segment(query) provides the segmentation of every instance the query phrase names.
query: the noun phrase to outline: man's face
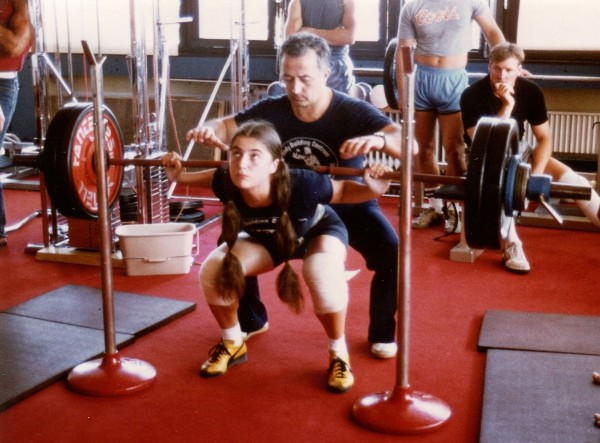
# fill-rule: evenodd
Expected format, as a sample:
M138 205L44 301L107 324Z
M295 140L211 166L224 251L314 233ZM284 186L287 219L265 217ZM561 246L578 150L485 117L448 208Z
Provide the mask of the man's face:
M325 90L327 89L326 83L329 75L329 68L319 67L318 58L315 51L309 50L305 55L298 57L283 56L281 62L281 77L286 89L287 94L293 106L302 107L308 107L316 103L320 98L324 97Z
M513 57L511 57L501 62L490 63L489 67L489 71L492 85L503 84L514 87L517 78L521 73L521 66L518 59Z

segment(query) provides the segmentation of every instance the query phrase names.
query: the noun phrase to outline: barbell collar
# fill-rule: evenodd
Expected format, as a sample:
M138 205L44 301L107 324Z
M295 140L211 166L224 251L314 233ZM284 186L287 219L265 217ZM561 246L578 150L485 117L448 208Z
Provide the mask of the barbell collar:
M41 163L40 158L40 154L15 154L11 157L11 161L14 166L29 167L33 168L40 169Z

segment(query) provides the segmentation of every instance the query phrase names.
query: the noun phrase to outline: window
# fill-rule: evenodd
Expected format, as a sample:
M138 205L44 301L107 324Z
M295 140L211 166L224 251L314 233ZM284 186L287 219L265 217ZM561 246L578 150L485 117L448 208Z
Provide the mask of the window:
M200 39L219 39L228 40L232 38L239 38L242 24L241 9L242 0L221 0L217 1L198 1L198 28L197 33ZM267 40L269 35L268 28L268 19L269 15L268 4L268 0L244 0L245 10L246 38L249 40Z
M600 2L596 0L569 0L568 8L564 8L564 2L560 0L521 0L519 4L519 15L516 42L526 50L545 51L600 51L600 33L598 29L598 19L600 15Z
M527 60L556 61L567 61L590 62L596 63L600 55L600 35L597 22L600 15L600 2L596 0L570 0L567 7L565 2L560 0L504 0L503 4L499 5L499 16L502 16L503 30L507 39L520 45L526 52Z
M527 53L528 60L543 60L548 62L569 60L589 62L596 62L600 56L600 35L597 31L597 19L600 15L600 2L596 0L570 0L566 8L564 0L488 0L492 11L506 38L523 46ZM239 11L239 0L182 0L182 15L193 16L194 23L182 26L180 52L209 55L216 53L222 55L230 51L231 23L236 21L229 11ZM357 21L357 40L351 51L353 59L382 59L388 42L396 36L400 11L403 4L412 0L355 0ZM247 36L250 41L249 48L253 56L271 56L275 54L275 41L278 18L283 17L289 0L245 0L247 13ZM478 25L472 24L473 49L468 57L472 60L481 60L485 54L485 41Z
M240 0L183 0L182 6L183 10L182 15L190 15L195 19L193 23L182 28L182 41L179 52L186 53L221 54L230 49L230 39L238 37L231 25L239 23ZM357 23L357 41L352 50L353 57L362 55L382 57L388 40L395 36L400 0L355 0ZM275 39L282 30L283 23L288 4L288 0L245 0L246 18L246 37L249 42L249 49L252 55L275 55ZM388 11L395 11L394 19L388 22Z
M39 0L43 28L35 30L38 36L43 34L43 41L48 52L83 53L81 41L85 40L89 45L92 52L106 54L131 54L131 43L130 2L121 0L81 0L77 1L65 0ZM155 21L152 1L137 0L134 11L138 19L136 23L138 32L144 31L143 37L149 54L153 52ZM161 0L157 3L160 13L160 20L167 23L175 23L179 17L180 1ZM176 54L179 41L177 25L164 26L164 34L169 54ZM32 7L29 13L33 14Z

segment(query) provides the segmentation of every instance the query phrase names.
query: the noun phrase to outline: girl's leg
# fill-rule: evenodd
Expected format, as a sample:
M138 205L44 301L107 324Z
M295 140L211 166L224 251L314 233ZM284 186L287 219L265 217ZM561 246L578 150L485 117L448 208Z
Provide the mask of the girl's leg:
M328 385L329 389L335 392L346 392L352 387L354 380L350 367L347 346L345 336L345 322L348 299L348 287L345 275L346 246L333 236L322 235L313 240L304 259L303 268L304 279L311 293L315 312L326 333L329 340L329 371Z
M237 317L238 299L226 300L220 292L218 282L227 246L223 244L216 249L212 251L203 263L200 270L200 286L210 309L221 329L221 341L209 353L210 358L202 365L200 372L201 377L212 377L224 374L229 366L246 361L247 357L247 349L243 339L241 328ZM232 251L240 261L245 275L255 275L273 269L273 263L271 257L264 247L256 243L240 238L236 243Z

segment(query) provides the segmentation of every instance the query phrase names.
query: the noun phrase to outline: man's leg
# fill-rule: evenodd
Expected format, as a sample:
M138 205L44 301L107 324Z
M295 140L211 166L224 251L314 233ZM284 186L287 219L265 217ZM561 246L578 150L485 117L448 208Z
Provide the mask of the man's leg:
M461 112L454 112L454 113L439 115L439 122L441 137L441 142L445 151L447 163L446 176L460 176L464 175L467 169L466 160L466 143L464 142ZM460 204L455 202L452 208L447 211L444 226L444 232L448 233L459 233L461 230L459 214L461 210Z
M578 174L565 164L559 161L554 158L550 158L544 172L551 175L553 180L562 183L585 187L590 185L589 181L582 176ZM600 227L600 198L593 188L590 200L575 200L575 203L583 213L595 226Z
M243 332L250 336L259 331L264 332L268 327L268 316L266 308L260 298L260 292L257 277L246 277L246 289L239 303L238 312L237 310L240 325Z
M398 248L399 240L394 229L385 217L376 202L370 202L365 204L355 205L336 205L335 209L343 220L349 232L350 245L364 257L368 269L374 271L370 289L370 298L368 340L372 345L395 343L396 333L396 326L395 315L397 307L397 278ZM384 357L394 357L396 346L387 346L394 348L394 353L386 352Z
M245 291L240 300L237 312L242 331L248 339L248 334L252 335L256 333L265 332L268 328L268 315L265 307L260 298L260 292L257 277L252 276L245 279ZM219 237L218 244L224 243Z
M415 140L418 146L418 150L415 167L417 172L434 175L439 175L440 171L436 156L436 151L435 134L437 115L434 111L417 111L415 114ZM430 205L429 209L423 211L412 223L413 228L425 228L436 224L440 224L443 220L443 201L432 197L437 185L433 183L428 183L424 193Z

